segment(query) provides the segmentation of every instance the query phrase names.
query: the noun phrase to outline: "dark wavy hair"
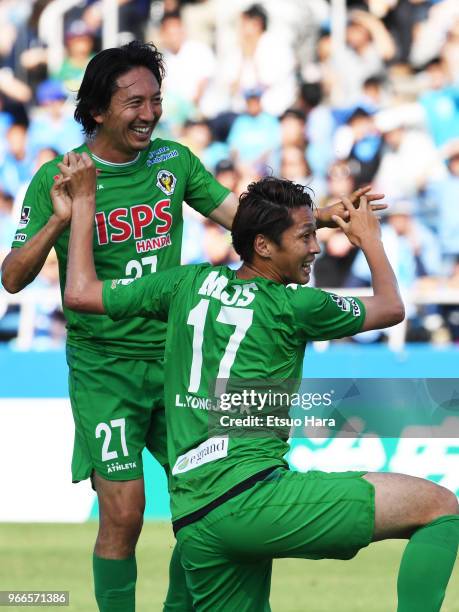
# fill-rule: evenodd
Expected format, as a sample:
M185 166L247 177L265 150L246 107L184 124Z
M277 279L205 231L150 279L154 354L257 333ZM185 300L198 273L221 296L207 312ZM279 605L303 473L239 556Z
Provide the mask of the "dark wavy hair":
M280 246L282 234L293 224L291 213L294 209L306 206L312 210L314 205L308 189L303 186L284 179L280 179L272 177L266 177L249 185L246 192L239 197L239 206L233 221L232 230L233 245L242 260L250 263L253 259L255 238L258 234L262 234Z
M268 26L268 16L266 11L262 5L258 4L253 4L241 13L242 15L250 19L255 19L259 20L262 26L263 31L266 31Z
M93 136L97 129L98 125L94 119L94 115L105 111L109 108L111 99L117 88L117 79L133 68L142 66L150 70L157 80L160 87L165 74L165 69L163 57L154 44L133 41L118 48L105 49L94 56L87 66L82 82L77 95L77 103L74 115L76 121L80 123L87 137Z

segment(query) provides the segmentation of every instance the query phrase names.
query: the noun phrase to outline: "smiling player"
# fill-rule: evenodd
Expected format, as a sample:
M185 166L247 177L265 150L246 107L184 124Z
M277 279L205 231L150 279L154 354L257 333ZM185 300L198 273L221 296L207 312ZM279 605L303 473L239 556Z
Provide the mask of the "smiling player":
M115 321L134 316L154 316L168 323L165 359L165 391L172 518L182 561L196 612L231 611L268 611L272 559L284 557L349 559L370 542L391 538L410 538L400 568L398 583L398 612L439 612L456 556L459 537L458 501L452 492L428 481L403 475L357 472L334 473L290 471L284 457L288 449L286 439L276 434L259 438L209 434L209 392L218 380L300 380L306 342L337 338L398 323L405 316L396 280L381 243L379 223L363 197L357 210L345 199L350 222L335 218L352 243L363 250L371 270L374 296L360 299L349 297L338 301L328 292L306 287L314 257L319 251L311 199L302 186L269 177L251 185L241 199L232 230L234 247L244 261L239 271L202 264L165 272L127 284L119 280L98 281L91 251L94 210L94 175L90 159L72 160L74 195L65 304L71 308L87 312L108 313ZM176 399L187 395L203 401L185 405Z
M154 46L134 42L117 49L107 49L96 55L88 64L78 95L75 115L89 141L76 150L89 155L97 167L97 229L93 246L98 273L104 278L116 276L135 278L180 264L183 220L182 205L184 199L193 208L229 228L236 209L236 198L212 177L189 149L173 141L150 138L162 114L161 84L164 73L162 56ZM72 479L79 482L91 476L99 501L100 522L93 560L96 598L100 609L106 612L132 612L135 608L136 565L134 551L142 526L145 503L142 460L142 450L146 446L163 465L166 461L163 395L163 363L165 324L155 320L138 318L119 324L104 316L95 317L65 311L68 326L67 357L70 372L69 389L76 429L72 466ZM65 284L71 203L65 198L50 198L50 190L59 171L59 158L46 164L37 172L26 194L21 219L11 252L3 263L2 281L7 291L16 292L33 280L40 270L53 245L58 255L62 291Z
M161 86L164 70L162 56L153 45L133 42L118 49L106 49L95 56L88 65L77 98L76 118L81 124L89 142L76 150L90 156L98 169L96 229L93 247L97 270L101 278L137 278L179 265L183 226L182 201L229 229L238 204L234 196L216 181L189 149L176 142L152 137L162 112ZM142 449L147 447L162 464L166 463L163 393L163 363L165 324L156 320L139 318L116 324L107 317L79 315L65 310L68 326L67 358L70 372L69 385L76 430L72 468L73 481L79 481L91 477L99 499L100 522L93 561L96 597L102 612L132 612L135 607L136 565L134 551L142 526L145 503L142 461ZM59 172L58 159L44 165L35 176L27 193L12 250L2 264L2 282L7 291L17 292L33 280L40 270L51 248L55 247L59 261L61 288L65 285L70 204L66 197L49 196L51 186ZM317 212L317 224L332 224L331 214L347 215L341 202ZM171 576L181 571L173 556ZM69 164L69 155L63 157L65 167ZM374 194L368 198L376 200L381 196ZM355 197L369 189L356 191ZM172 589L178 597L180 589ZM385 205L375 204L375 210ZM186 610L186 599L181 608Z

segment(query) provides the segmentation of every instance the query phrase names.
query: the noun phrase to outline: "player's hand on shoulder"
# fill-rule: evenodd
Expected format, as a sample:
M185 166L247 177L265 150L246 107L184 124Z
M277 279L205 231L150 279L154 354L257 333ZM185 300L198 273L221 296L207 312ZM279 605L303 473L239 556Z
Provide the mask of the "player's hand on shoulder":
M355 207L349 198L343 197L342 201L348 213L348 222L338 216L334 216L333 220L344 232L353 245L359 247L364 248L366 244L370 244L380 240L381 236L381 231L379 221L371 207L368 203L368 198L361 195L358 208Z
M84 199L91 203L95 199L96 187L96 169L92 160L88 154L84 152L81 155L73 151L64 156L63 160L58 166L64 178L67 179L66 188L73 200L77 199Z
M72 198L71 197L67 187L69 180L63 174L59 174L54 179L54 183L51 189L50 194L52 202L54 214L62 224L67 225L69 224L71 217Z

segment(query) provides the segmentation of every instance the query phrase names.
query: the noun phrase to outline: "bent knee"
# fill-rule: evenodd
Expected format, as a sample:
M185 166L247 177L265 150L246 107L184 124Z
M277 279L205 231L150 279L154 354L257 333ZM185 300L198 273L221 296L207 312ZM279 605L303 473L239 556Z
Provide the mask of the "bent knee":
M458 500L455 494L447 488L437 485L435 495L435 502L432 509L432 515L430 518L431 521L445 515L454 515L459 514L459 507Z

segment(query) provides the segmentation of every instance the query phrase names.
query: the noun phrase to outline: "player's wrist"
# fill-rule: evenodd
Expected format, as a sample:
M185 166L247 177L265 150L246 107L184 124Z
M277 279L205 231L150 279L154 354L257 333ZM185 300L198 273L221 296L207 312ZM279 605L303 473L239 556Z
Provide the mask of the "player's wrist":
M323 228L325 224L323 218L321 211L318 207L313 209L313 214L317 230L318 229Z
M374 235L370 235L360 238L360 247L364 252L373 251L379 251L383 248L383 244L380 236Z
M71 217L70 215L61 215L53 213L50 218L48 223L53 231L59 232L59 234L63 231L68 227L70 223Z
M80 203L83 203L90 204L95 202L95 195L93 191L88 191L87 193L83 192L75 194L72 199L74 204L76 202Z

